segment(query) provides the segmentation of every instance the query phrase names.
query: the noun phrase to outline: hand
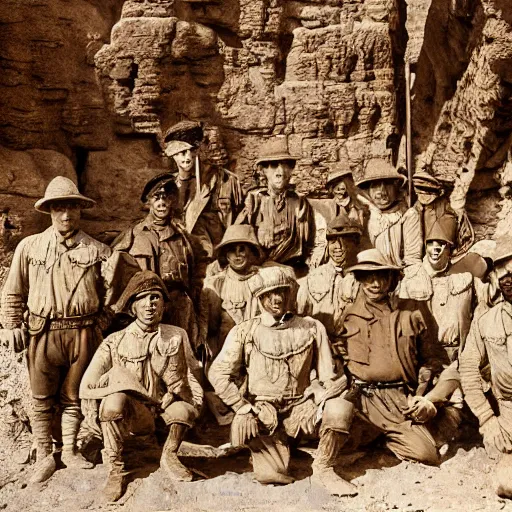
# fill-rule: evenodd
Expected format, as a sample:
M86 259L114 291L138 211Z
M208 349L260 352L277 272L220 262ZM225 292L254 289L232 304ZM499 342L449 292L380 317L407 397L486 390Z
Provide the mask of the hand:
M257 407L258 409L257 416L260 422L269 430L270 434L273 434L278 425L277 412L275 408L271 403L267 402L257 402Z
M174 395L172 392L168 392L164 394L161 401L161 409L164 410L174 401Z
M320 384L318 380L314 380L306 389L304 392L304 397L309 397L313 396L314 404L318 405L322 402L327 392L325 388Z
M491 458L495 458L495 452L507 453L512 451L512 442L506 430L502 428L498 417L493 416L481 426L479 430L483 437L484 445L486 451Z
M417 423L425 423L431 419L434 418L437 413L437 410L434 404L424 396L408 396L408 403L409 407L405 410L403 412L404 415L412 420Z
M94 383L91 383L88 385L89 389L96 389L101 388L108 387L109 383L109 375L110 374L106 373L99 378L98 382Z
M236 413L231 426L231 442L234 448L235 447L246 445L250 439L257 437L258 433L258 425L257 420L252 411L252 407L250 404L246 404L240 409Z
M102 438L102 434L98 419L98 401L91 399L81 399L81 407L82 413L84 417L81 428L95 436L101 439Z

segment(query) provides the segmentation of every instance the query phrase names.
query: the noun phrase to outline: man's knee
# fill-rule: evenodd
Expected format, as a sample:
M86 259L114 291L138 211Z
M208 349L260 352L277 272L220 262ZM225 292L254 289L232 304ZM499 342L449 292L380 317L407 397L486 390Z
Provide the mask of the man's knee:
M174 423L179 423L187 426L192 427L198 416L198 412L195 407L188 403L183 401L178 401L170 404L161 415L167 425Z
M115 421L123 418L123 416L128 397L126 393L114 393L102 399L100 406L99 413L99 417L100 421Z
M395 455L401 459L419 462L430 465L438 465L440 461L438 452L436 446L435 441L428 431L424 426L413 426L401 431L399 435L393 435L392 439L388 439L387 447L396 454Z
M327 400L325 403L322 416L321 431L324 431L328 429L344 433L349 433L355 409L354 404L341 397L337 397Z

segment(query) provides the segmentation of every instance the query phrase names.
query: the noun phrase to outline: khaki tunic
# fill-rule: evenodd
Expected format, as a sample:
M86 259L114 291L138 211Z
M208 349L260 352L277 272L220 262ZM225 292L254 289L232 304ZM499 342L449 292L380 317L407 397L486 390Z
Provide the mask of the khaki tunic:
M353 303L359 289L359 284L351 273L344 275L342 269L335 267L334 262L330 261L313 270L301 281L297 299L298 307L298 314L304 316L310 316L318 320L325 326L330 339L334 339L341 329L341 318L347 306Z
M472 323L469 335L459 361L459 370L466 401L473 412L477 417L482 426L494 413L484 393L485 385L482 379L480 371L486 364L490 364L492 392L497 399L500 406L503 401L508 408L512 397L512 343L510 339L512 332L512 305L504 300L496 305ZM512 423L509 427L512 433Z

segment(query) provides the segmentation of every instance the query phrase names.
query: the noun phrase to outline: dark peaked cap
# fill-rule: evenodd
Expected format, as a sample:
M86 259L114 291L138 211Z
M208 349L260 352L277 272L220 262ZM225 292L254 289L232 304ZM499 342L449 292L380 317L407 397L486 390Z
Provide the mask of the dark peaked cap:
M196 147L202 142L204 135L202 124L196 121L181 121L169 128L164 135L164 142L175 141L181 141L186 142Z

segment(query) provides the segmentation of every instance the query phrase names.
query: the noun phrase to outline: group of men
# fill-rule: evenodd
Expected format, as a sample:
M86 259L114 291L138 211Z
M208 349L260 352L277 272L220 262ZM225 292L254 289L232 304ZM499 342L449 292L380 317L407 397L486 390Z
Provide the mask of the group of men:
M175 169L152 177L140 195L148 216L118 236L108 248L79 229L80 211L95 205L93 200L82 195L72 181L60 176L53 179L34 208L51 216L52 224L45 232L27 237L17 246L2 294L1 317L6 342L17 352L26 350L34 408L30 421L38 458L31 478L34 483L48 479L59 466L89 469L93 464L77 450L78 433L95 436L103 442L103 461L110 466L104 494L113 502L122 496L127 481L123 451L128 440L154 434L158 417L165 423L166 438L160 464L171 480L190 481L194 475L176 456L187 431L205 411L205 389L231 411L231 445L249 447L256 479L263 484L286 484L294 481L288 470L291 439L312 438L318 441L311 480L337 496L356 495L356 487L333 471L340 451L366 445L380 437L397 458L437 465L470 410L478 419L485 446L492 458L500 457L498 493L512 496L508 475L512 449L512 366L508 344L512 329L512 238L498 240L491 264L467 251L475 236L464 210L450 205L446 184L422 171L412 177L418 202L408 209L401 193L406 179L385 160L375 159L368 163L363 179L356 183L346 165L333 168L327 179L328 200L309 200L296 192L290 182L296 159L289 153L284 139L272 139L263 146L257 165L267 184L243 193L237 176L204 158L202 125L180 122L165 134L165 151Z

